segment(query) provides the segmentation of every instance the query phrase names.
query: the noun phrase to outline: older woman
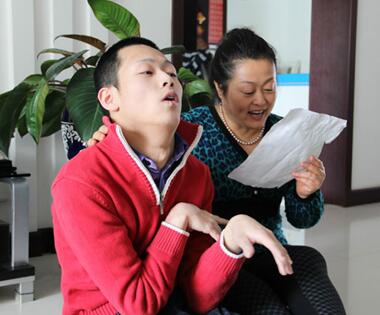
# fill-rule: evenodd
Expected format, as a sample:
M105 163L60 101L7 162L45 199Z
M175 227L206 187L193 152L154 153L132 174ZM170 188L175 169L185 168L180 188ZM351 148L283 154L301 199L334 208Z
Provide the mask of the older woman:
M235 168L240 165L257 146L271 127L282 118L271 113L276 99L276 56L271 46L262 38L249 29L242 28L232 30L226 34L215 53L210 70L210 83L215 89L218 101L215 106L208 107L204 106L195 108L182 115L183 119L204 126L204 131L198 145L192 153L209 166L215 186L214 213L228 219L237 214L245 214L254 218L273 232L281 243L287 244L282 228L282 219L280 213L280 203L284 197L286 218L296 228L307 228L317 224L323 212L323 198L320 188L325 178L323 163L314 156L301 163L303 171L293 173L293 180L278 188L268 189L247 186L228 178L228 174ZM225 302L228 308L241 314L345 314L343 305L327 274L326 264L322 256L314 249L304 246L287 246L286 247L293 261L294 275L285 277L279 275L272 257L264 248L255 247L256 255L247 262L238 280L226 298ZM95 134L89 145L102 140L107 132L103 125Z

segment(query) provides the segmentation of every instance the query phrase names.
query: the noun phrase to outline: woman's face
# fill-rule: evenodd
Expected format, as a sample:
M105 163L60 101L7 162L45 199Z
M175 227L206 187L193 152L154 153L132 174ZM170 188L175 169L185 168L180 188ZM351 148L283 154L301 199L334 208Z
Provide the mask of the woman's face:
M222 101L224 111L230 120L240 128L259 129L263 128L267 119L273 108L276 97L276 71L274 63L268 59L245 59L236 62L234 71L231 78L228 82L227 90L223 92L217 85L217 91L219 96Z

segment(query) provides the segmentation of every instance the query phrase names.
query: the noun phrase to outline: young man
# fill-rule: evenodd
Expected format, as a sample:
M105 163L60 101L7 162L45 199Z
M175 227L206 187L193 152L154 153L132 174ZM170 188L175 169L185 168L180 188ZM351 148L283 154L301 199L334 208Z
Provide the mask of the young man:
M213 187L208 168L194 157L191 152L201 135L201 127L180 120L182 89L173 66L158 49L154 43L142 38L129 38L116 43L101 58L97 66L94 77L100 103L109 112L112 123L108 122L109 134L104 141L81 152L63 167L52 185L53 204L52 209L56 248L62 271L62 289L65 315L86 314L112 315L165 313L165 306L177 283L190 309L200 313L205 313L217 305L234 282L245 258L253 255L252 243L260 243L272 250L281 274L291 274L291 262L285 250L270 232L253 220L241 215L230 220L221 235L219 225L228 222L209 213L213 197Z

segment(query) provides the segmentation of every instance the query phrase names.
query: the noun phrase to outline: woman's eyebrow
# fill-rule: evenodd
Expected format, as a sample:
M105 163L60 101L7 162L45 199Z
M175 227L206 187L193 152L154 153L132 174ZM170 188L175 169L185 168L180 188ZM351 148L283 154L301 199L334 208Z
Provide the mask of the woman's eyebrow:
M253 81L247 80L244 80L240 81L241 83L254 84L256 85L257 83ZM265 84L275 79L273 78L275 77L271 77L269 78L266 80L265 80L263 84Z

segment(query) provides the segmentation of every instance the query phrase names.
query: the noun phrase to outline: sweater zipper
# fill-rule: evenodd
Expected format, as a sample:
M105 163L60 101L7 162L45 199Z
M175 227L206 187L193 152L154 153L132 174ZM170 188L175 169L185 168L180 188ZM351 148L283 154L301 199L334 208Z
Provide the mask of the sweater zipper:
M203 128L202 126L199 126L197 132L197 133L193 141L189 146L185 153L184 154L180 163L173 171L167 180L160 194L160 206L161 216L163 213L163 201L175 176L184 166L186 162L194 148L197 144L202 134Z
M175 168L165 184L161 193L154 182L152 175L150 173L145 167L141 161L127 142L122 132L121 128L117 124L116 128L116 132L119 138L126 150L130 155L140 169L145 175L152 189L156 199L157 204L159 205L160 211L160 215L164 215L164 199L171 183L176 174L182 169L191 153L194 148L198 142L202 134L203 129L202 126L198 126L198 130L195 138L185 153L180 164Z
M162 216L164 213L163 196L164 197L162 193L160 193L160 206L159 204L160 208L160 215Z

